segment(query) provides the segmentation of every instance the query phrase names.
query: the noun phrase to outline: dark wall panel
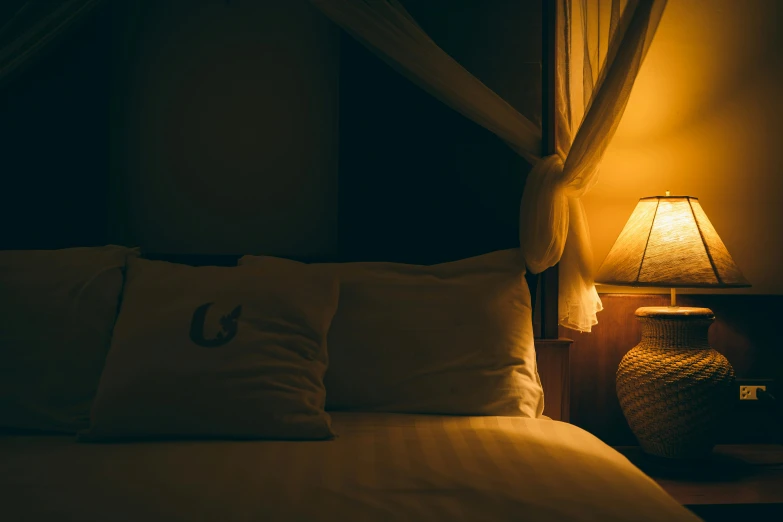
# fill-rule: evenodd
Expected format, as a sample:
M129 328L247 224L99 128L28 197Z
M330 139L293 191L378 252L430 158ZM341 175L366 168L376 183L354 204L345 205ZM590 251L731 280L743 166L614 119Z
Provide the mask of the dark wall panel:
M339 30L307 0L269 1L176 0L146 1L129 46L134 59L127 64L127 97L115 124L126 130L123 142L115 148L122 156L114 198L121 203L112 216L113 237L153 252L227 254L253 253L286 256L332 256L337 246L337 191L339 96Z
M0 245L0 249L52 248L77 245L95 245L106 243L106 225L108 172L109 56L107 12L102 8L25 67L0 89Z

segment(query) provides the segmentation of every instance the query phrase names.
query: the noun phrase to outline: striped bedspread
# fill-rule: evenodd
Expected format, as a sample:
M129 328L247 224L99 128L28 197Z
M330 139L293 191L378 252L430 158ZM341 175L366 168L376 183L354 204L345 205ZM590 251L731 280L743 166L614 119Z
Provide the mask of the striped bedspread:
M320 442L171 442L108 444L78 444L69 437L0 437L0 520L11 521L323 521L668 521L673 522L698 520L619 454L580 428L556 421L501 417L450 417L380 414L333 414L333 423L338 439Z

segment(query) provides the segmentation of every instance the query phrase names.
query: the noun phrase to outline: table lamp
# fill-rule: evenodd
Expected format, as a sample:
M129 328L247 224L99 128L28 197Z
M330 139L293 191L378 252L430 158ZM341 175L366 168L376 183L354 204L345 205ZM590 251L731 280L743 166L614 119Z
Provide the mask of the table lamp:
M729 288L750 286L736 265L696 198L688 196L670 196L668 190L664 196L642 198L598 271L596 283L642 287L671 287L671 305L667 307L643 307L635 310L642 327L642 341L625 355L617 370L616 387L622 410L643 451L654 456L672 458L699 458L709 455L715 442L715 434L731 400L734 371L727 359L709 346L707 332L715 317L711 309L676 306L676 288Z

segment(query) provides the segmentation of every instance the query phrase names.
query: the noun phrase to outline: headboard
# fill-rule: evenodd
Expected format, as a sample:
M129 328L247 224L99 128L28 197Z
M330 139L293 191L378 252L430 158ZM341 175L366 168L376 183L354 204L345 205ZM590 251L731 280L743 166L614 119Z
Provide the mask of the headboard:
M273 251L233 251L228 247L211 245L213 251L225 254L193 254L209 248L180 241L145 252L145 257L197 265L234 265L240 254L265 254L292 257L305 262L344 261L393 261L427 265L519 246L519 205L530 166L498 137L447 107L376 57L345 33L339 40L339 138L337 188L337 243L329 254L299 257ZM13 112L0 114L0 131L11 140L9 148L22 175L10 176L9 193L15 194L1 214L16 225L0 238L0 249L56 248L114 243L145 243L144 229L119 238L111 233L106 216L121 207L124 227L132 230L136 221L163 231L172 223L158 222L159 214L148 220L145 205L164 210L184 192L178 183L188 183L193 164L170 162L160 168L160 179L151 176L144 183L172 187L169 197L140 203L130 197L116 202L116 171L106 176L106 165L115 162L115 149L132 150L132 159L150 154L141 145L109 142L106 123L123 129L116 121L106 78L111 77L110 25L96 17L93 26L105 28L99 35L85 30L31 72L30 79L7 91L14 98ZM450 21L439 29L423 16L421 23L426 30L457 47L443 47L461 60L470 59L478 77L545 128L544 137L552 134L551 66L553 53L546 43L554 2L507 3L506 7L515 19L478 38L469 38ZM225 191L215 195L229 215L205 208L197 225L176 211L202 208L190 201L173 208L171 222L200 234L209 226L213 233L248 223L240 217L260 207L232 197L230 182ZM545 277L543 312L548 312L546 336L552 337L551 318L556 332L556 275ZM264 143L242 129L231 137L262 149ZM304 89L286 102L299 105L312 101ZM422 2L411 9L437 11L442 4ZM164 132L154 145L165 151L177 148L163 143ZM539 288L536 276L527 277L532 295ZM78 104L68 103L73 93L86 93ZM313 130L313 142L323 141L320 128ZM306 155L308 143L292 139ZM257 176L281 175L249 168ZM295 191L314 193L313 187L293 187ZM139 172L129 170L128 178L136 183ZM73 86L63 91L61 75ZM523 70L534 74L525 80L517 73ZM474 29L485 31L487 23L477 23ZM39 129L58 129L43 137ZM82 125L77 133L72 132L73 121ZM40 155L40 150L66 152ZM221 142L211 147L219 155ZM544 28L544 46L538 30ZM523 22L530 30L518 30ZM543 54L543 77L539 63ZM93 143L87 148L76 145Z

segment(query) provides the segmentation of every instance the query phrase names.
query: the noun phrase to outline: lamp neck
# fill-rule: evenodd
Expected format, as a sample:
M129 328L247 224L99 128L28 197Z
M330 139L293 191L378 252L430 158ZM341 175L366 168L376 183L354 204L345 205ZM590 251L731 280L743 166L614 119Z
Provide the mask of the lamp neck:
M667 316L651 317L638 317L642 327L642 339L640 344L650 348L667 349L710 349L708 338L708 329L714 319L702 317L682 316Z

